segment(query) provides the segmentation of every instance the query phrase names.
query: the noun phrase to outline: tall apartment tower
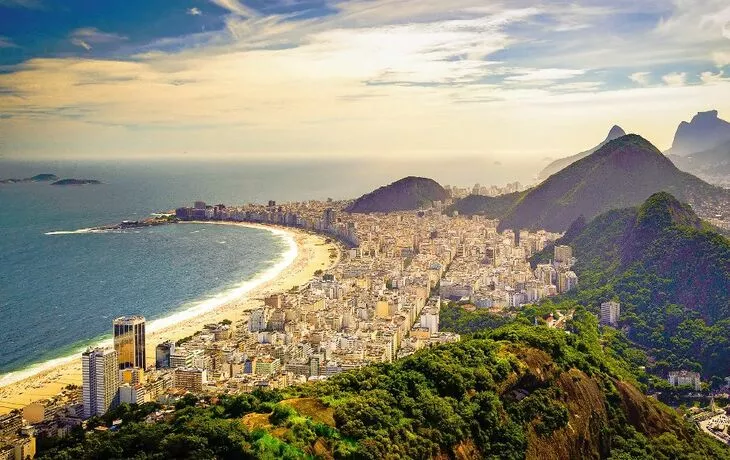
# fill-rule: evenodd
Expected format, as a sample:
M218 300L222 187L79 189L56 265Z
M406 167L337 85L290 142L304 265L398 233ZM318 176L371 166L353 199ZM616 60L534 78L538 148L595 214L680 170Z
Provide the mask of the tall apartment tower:
M145 346L145 318L141 316L131 316L118 318L113 321L114 335L114 347L118 355L118 369L125 369L135 367L144 369L146 361Z
M613 301L601 303L600 316L600 324L613 326L617 325L620 315L620 303Z
M84 418L104 414L118 404L119 374L117 359L117 353L114 349L90 348L82 354L83 398L83 408Z
M567 265L571 263L572 257L572 247L565 245L557 245L554 249L554 260L556 264L565 264Z

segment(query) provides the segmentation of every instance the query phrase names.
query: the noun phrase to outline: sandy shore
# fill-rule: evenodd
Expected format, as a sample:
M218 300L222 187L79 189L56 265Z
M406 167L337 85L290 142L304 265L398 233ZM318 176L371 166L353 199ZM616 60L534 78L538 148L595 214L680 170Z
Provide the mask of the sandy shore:
M247 311L261 305L265 296L288 291L293 287L302 285L311 280L316 270L329 268L339 260L339 251L334 243L327 244L324 237L292 229L274 227L281 231L285 231L293 238L297 246L297 254L293 261L274 278L261 284L239 298L233 299L211 310L189 319L146 333L147 366L154 365L155 348L157 344L165 340L176 340L193 334L202 329L205 324L218 322L227 319L235 323L244 317ZM43 371L25 379L0 388L0 415L15 409L20 409L31 402L56 396L65 386L72 384L81 385L81 356L74 360ZM223 222L219 225L236 225L249 227L270 228L253 224L244 224ZM335 251L337 257L333 259L331 250Z

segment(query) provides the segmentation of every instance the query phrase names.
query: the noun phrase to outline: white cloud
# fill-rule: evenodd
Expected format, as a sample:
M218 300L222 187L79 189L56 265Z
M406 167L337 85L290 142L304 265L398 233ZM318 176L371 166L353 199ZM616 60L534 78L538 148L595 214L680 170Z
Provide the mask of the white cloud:
M513 75L506 78L507 81L524 82L551 82L557 80L570 79L585 74L586 70L576 69L543 68L545 69L522 69L514 71L519 75Z
M71 43L75 45L83 48L89 51L92 49L92 46L85 41L81 39L77 38L71 38Z
M715 63L718 67L723 67L730 64L730 52L724 51L717 51L712 54L712 58Z
M638 84L645 86L649 84L650 82L649 78L651 74L650 72L636 72L631 74L628 78L632 81Z
M254 18L260 15L253 9L245 5L237 0L209 0L218 6L227 10L236 15L245 17L250 18Z
M700 80L705 84L714 84L729 80L723 76L723 71L721 71L716 74L711 72L702 72L700 75Z
M76 29L70 33L69 37L72 44L83 48L88 51L92 49L94 45L112 43L127 40L127 37L113 33L103 32L94 27L85 27Z
M202 11L198 8L196 7L192 7L194 8L190 8L187 10L187 14L193 16L202 15Z
M718 30L723 37L730 39L730 6L728 6L724 9L719 11L712 12L703 16L700 23L703 28L709 25L712 30Z
M665 84L669 86L682 86L686 83L686 79L687 75L686 72L673 72L662 76L662 79Z

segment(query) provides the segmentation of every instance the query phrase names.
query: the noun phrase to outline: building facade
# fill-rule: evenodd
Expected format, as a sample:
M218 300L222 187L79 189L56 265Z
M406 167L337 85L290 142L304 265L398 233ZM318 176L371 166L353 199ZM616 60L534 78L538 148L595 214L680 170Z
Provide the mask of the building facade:
M601 303L600 318L600 325L617 326L620 316L620 303L613 301Z
M123 369L135 367L144 369L146 365L145 342L145 318L141 316L119 317L113 321L114 335L114 347L118 355L118 365L119 369Z
M82 366L83 388L82 393L85 419L95 415L103 415L110 409L116 406L118 402L119 376L117 350L96 348L88 350L82 354Z

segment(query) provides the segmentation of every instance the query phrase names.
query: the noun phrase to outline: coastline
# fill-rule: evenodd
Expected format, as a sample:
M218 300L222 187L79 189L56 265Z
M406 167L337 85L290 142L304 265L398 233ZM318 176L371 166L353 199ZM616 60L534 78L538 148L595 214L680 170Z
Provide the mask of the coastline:
M293 287L305 284L311 280L316 270L325 269L338 262L340 255L339 247L334 243L325 243L325 237L293 228L238 222L207 222L190 222L184 224L228 225L264 229L274 234L288 239L289 247L274 266L252 279L243 281L237 287L224 292L205 302L201 302L192 307L148 323L146 339L147 365L154 365L155 348L158 343L167 340L178 340L202 329L205 324L217 322L227 319L235 323L242 319L248 311L260 305L264 296L287 291ZM56 396L66 385L81 385L81 367L80 352L74 355L58 358L41 364L42 368L35 372L34 366L17 372L25 374L19 380L0 387L0 415L23 407L32 402ZM330 249L335 249L337 256L334 260L330 258ZM112 341L108 340L102 344L110 346Z

